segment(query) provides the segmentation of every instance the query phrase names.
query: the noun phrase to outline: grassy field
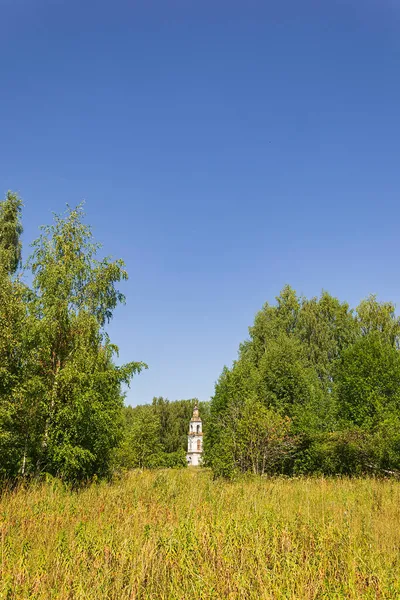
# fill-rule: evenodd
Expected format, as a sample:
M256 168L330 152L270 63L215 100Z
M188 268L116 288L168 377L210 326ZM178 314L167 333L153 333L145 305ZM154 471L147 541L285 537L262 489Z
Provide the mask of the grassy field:
M78 492L70 492L57 482L38 485L4 494L0 501L1 562L0 599L162 599L241 598L245 599L400 598L400 483L391 481L315 479L283 480L251 480L231 484L213 480L207 471L189 470L134 473L113 484L97 484Z

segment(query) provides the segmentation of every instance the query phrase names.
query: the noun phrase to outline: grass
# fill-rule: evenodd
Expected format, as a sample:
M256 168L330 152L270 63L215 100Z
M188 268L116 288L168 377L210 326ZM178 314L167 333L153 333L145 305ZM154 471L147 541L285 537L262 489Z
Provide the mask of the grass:
M206 470L187 469L182 471L134 472L114 484L95 484L83 490L72 493L56 482L37 485L4 494L0 500L0 599L97 599L269 599L319 599L400 598L400 483L393 481L332 479L250 480L230 484L213 480Z

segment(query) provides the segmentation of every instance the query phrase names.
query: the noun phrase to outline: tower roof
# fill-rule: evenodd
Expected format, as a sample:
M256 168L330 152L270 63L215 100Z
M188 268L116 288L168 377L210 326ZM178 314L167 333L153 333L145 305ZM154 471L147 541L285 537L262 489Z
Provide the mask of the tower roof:
M191 422L200 422L201 420L200 416L199 415L198 403L196 402L194 407L193 410L193 414L191 420Z

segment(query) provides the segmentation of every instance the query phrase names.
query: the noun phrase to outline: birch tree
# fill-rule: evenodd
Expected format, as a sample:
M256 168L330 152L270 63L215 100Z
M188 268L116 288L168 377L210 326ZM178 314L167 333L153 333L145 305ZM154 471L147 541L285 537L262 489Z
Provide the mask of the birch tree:
M55 215L53 224L42 228L42 234L33 244L34 250L30 262L33 274L33 297L30 304L30 310L36 327L32 334L36 342L36 377L41 388L40 409L43 424L36 470L53 473L69 479L80 479L107 472L112 449L118 444L120 412L122 404L121 383L128 384L134 374L139 373L146 365L140 362L131 362L119 367L114 362L119 350L110 340L105 328L118 304L126 300L116 285L127 278L123 260L97 259L100 246L93 241L90 228L83 223L83 207L79 206L62 216Z

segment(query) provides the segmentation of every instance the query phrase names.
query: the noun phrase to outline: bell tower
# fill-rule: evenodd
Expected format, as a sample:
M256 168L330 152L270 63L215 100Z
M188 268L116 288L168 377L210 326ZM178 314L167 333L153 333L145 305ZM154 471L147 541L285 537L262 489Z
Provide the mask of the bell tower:
M188 445L187 460L188 466L199 466L201 463L201 455L203 451L203 440L202 423L201 419L199 415L198 403L196 402L193 410L193 414L189 424Z

